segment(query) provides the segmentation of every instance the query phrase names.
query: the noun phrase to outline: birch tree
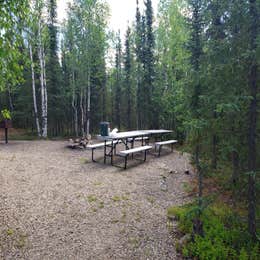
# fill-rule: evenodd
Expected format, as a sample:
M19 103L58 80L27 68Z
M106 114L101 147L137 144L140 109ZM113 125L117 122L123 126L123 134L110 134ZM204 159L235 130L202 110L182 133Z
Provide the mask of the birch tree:
M38 112L37 99L36 95L35 78L35 73L34 66L33 53L31 44L29 44L29 49L31 64L31 68L32 86L33 103L34 109L35 119L37 131L38 136L41 137L41 132L40 128Z
M46 138L48 134L48 105L47 92L46 75L45 56L44 35L45 31L43 19L43 10L44 4L41 0L36 0L36 4L38 19L38 55L40 66L40 73L41 95L41 119L42 117L41 124L41 137Z

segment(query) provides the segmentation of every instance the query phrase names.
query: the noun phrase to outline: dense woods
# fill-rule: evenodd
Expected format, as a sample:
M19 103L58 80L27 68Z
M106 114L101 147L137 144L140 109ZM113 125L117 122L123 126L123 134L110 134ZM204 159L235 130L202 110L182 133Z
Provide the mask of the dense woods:
M258 240L260 221L259 195L260 187L259 175L260 161L259 75L260 49L260 0L241 1L163 0L159 3L158 16L154 14L151 0L144 0L144 11L137 0L134 22L128 26L126 32L109 32L108 27L109 7L104 0L76 0L69 6L66 20L61 26L57 22L57 0L5 1L0 3L0 110L10 109L14 127L23 129L39 137L76 136L84 136L97 133L100 121L109 121L112 126L124 130L159 128L173 129L175 136L193 156L194 165L198 176L198 209L193 221L193 232L203 237L203 222L201 217L207 201L204 192L204 178L214 175L222 181L222 191L232 192L232 203L247 206L247 230L253 240Z

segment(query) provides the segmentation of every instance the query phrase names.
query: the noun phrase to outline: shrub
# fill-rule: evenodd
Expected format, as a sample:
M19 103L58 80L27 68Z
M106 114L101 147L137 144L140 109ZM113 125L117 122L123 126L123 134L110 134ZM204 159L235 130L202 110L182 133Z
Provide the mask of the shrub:
M246 224L242 222L240 217L234 214L231 209L224 205L212 205L204 209L201 215L201 219L203 224L204 237L195 235L194 240L187 243L182 249L182 253L184 257L192 257L203 260L226 259L252 259L254 260L259 259L259 252L260 248L259 244L252 242L246 228ZM192 234L192 220L195 215L191 212L195 212L194 208L197 208L191 204L186 206L169 208L167 213L169 218L173 218L173 217L179 221L178 225L181 232Z
M5 109L3 109L2 111L1 109L0 120L1 120L8 119L6 120L11 120L11 114L9 110Z

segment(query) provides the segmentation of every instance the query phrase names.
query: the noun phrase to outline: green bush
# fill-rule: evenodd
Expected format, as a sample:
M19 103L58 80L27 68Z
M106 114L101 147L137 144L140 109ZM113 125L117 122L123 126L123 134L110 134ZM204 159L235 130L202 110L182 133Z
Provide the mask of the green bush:
M184 257L192 257L204 260L225 259L246 259L255 260L260 259L259 255L260 245L252 242L246 229L246 225L239 216L235 215L229 208L223 205L212 205L203 210L201 215L201 219L203 223L204 236L195 236L193 240L184 245L182 249L182 253ZM195 205L190 204L182 207L175 207L169 208L167 213L169 218L173 218L173 217L179 221L179 228L182 233L192 233L192 219L195 217L194 212Z
M9 110L5 109L4 109L2 110L1 111L0 118L1 120L8 119L6 120L11 120L11 114Z

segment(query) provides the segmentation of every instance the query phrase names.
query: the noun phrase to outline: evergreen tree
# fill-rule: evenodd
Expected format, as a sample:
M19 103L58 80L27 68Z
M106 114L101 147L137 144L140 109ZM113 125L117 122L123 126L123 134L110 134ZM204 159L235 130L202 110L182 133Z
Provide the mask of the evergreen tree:
M132 62L130 44L130 38L131 30L129 26L126 33L125 44L124 64L125 89L126 97L126 104L127 110L126 108L126 113L125 118L126 116L127 121L126 125L128 130L132 129L133 125L132 119L133 111L133 93L131 77L132 73Z
M154 67L155 63L154 54L155 42L153 30L153 15L152 0L146 0L145 3L145 42L144 47L145 45L144 60L144 81L145 103L145 108L144 112L147 116L146 117L146 121L145 126L151 128L158 127L159 120L157 110L156 112L156 107L153 101L154 87L155 71Z
M194 141L194 154L195 162L198 178L198 198L199 212L198 217L194 219L194 233L201 235L203 234L203 226L200 217L202 206L203 179L202 169L200 160L201 154L202 130L204 124L203 119L200 114L201 110L201 104L200 97L202 94L200 75L200 67L202 52L202 33L203 29L202 22L202 10L203 6L201 0L190 0L190 4L192 13L191 22L191 37L190 42L191 58L191 62L193 71L192 90L190 106L191 112L191 130L192 138Z
M57 52L58 48L57 33L57 5L56 0L48 0L47 4L48 16L47 22L48 26L48 42L47 53L46 72L48 88L49 96L48 100L49 120L49 127L51 131L51 134L57 136L59 132L59 126L63 119L62 93L61 84L61 70L58 58Z
M116 78L115 85L115 117L116 121L115 122L118 128L120 129L121 127L121 115L122 107L121 103L122 101L121 97L122 91L122 49L121 45L120 32L119 32L117 37L117 41L115 59Z
M248 139L248 172L249 176L248 183L248 228L249 232L255 241L257 237L256 232L256 172L257 168L256 161L257 155L256 148L257 114L257 87L258 71L259 65L257 59L256 53L257 47L257 38L259 34L259 14L257 5L255 0L249 0L249 20L250 18L249 27L249 41L250 45L249 50L250 51L249 58L250 60L248 84L251 99L249 107L249 116Z
M139 8L139 4L138 0L137 1L136 13L135 30L135 53L137 66L136 67L136 77L137 101L136 99L137 107L137 128L139 129L143 128L143 107L144 103L143 90L143 68L144 46L144 33L145 29L144 24Z

